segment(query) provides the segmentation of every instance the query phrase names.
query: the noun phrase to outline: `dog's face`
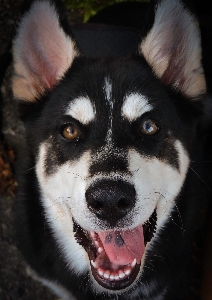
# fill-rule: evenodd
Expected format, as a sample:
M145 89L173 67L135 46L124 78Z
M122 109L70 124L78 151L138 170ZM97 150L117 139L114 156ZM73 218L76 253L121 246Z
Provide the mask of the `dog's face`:
M74 66L79 73L74 76L67 74L67 79L49 97L49 103L45 106L39 119L36 123L35 128L45 128L45 132L39 133L39 141L35 144L38 151L36 158L36 171L41 189L43 203L48 220L55 231L57 241L61 243L68 261L75 261L77 265L73 267L78 272L88 268L88 261L84 258L88 255L90 260L93 274L99 283L109 288L119 288L131 284L130 272L135 277L139 269L134 265L135 258L140 265L148 240L143 231L144 224L151 225L151 233L160 229L169 217L176 197L181 189L188 167L189 159L184 140L188 138L189 129L183 128L178 116L178 112L171 99L158 80L148 80L152 73L142 62L134 61L121 61L115 65L107 61L96 66L95 75L92 71L95 63L88 64L80 70L80 62ZM160 95L160 99L156 99L152 92L153 88L157 90ZM157 219L155 229L153 225L154 220L153 213ZM89 85L86 78L93 78ZM125 70L125 79L120 75ZM139 74L137 78L131 76L137 73ZM73 251L73 247L77 247L78 251ZM79 240L84 249L78 245ZM144 89L143 81L147 81ZM74 238L73 228L76 233Z
M205 85L200 62L199 40L195 40L198 32L194 19L178 1L164 1L157 6L153 28L139 46L140 54L134 57L114 59L88 59L80 55L73 40L63 32L58 22L55 7L47 1L41 1L31 7L30 12L25 15L14 43L14 58L15 62L14 91L15 96L25 101L34 102L39 98L41 102L27 126L27 137L32 149L44 212L57 244L69 268L77 274L89 273L97 290L122 290L133 285L144 269L146 254L150 248L154 250L154 242L168 221L184 182L189 164L189 153L193 132L193 117L190 102L204 92ZM169 14L171 30L165 31L163 21ZM177 14L183 15L183 23L175 29ZM171 36L180 29L185 37L181 40L178 33L176 37L177 45ZM187 49L183 43L185 38L191 38L192 47ZM36 35L29 36L29 26L34 26ZM171 50L167 45L168 38L172 44ZM191 28L185 31L188 21ZM183 50L175 49L180 44ZM52 43L52 31L55 38ZM37 22L41 14L42 20ZM43 20L47 20L44 27ZM51 29L51 38L48 34ZM48 29L45 36L46 25Z

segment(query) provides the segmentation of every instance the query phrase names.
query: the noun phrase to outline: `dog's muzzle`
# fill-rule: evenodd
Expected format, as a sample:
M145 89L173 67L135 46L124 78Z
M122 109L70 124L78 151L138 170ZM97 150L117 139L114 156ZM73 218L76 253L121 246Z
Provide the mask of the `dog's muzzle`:
M95 280L101 286L110 290L121 290L131 285L135 280L139 272L141 265L141 261L145 251L146 243L152 238L157 218L155 212L150 217L144 224L140 224L133 228L129 228L128 223L136 203L136 192L134 186L129 183L122 180L100 179L89 186L86 192L86 197L87 205L99 224L103 223L106 229L99 231L88 231L82 228L78 223L74 221L74 229L76 241L84 248L88 255L90 262L91 272ZM124 226L120 226L123 222Z

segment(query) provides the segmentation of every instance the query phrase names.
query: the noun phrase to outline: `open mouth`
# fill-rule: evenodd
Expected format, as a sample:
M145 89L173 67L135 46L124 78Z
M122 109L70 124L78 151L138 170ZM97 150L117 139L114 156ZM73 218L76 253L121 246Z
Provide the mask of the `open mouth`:
M140 269L141 260L143 256L147 242L151 241L156 227L157 214L155 210L148 220L144 224L129 230L110 230L102 232L89 232L83 229L74 221L74 225L75 237L78 243L83 246L89 256L92 274L96 281L105 288L112 290L118 290L126 288L133 283L137 276Z

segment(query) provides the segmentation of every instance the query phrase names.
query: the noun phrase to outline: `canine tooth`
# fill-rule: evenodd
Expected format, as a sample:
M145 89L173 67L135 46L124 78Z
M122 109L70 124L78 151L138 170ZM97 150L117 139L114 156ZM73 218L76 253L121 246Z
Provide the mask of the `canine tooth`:
M115 276L114 275L110 275L109 279L110 277L110 280L114 280L115 278Z
M99 246L99 245L98 241L95 241L95 244L98 248Z
M94 268L98 268L97 267L96 263L92 260L91 259L91 263Z
M119 278L122 279L126 276L125 275L123 271L119 271Z
M101 269L97 269L99 270L97 271L100 276L103 276L104 274L102 270Z
M95 233L94 232L90 232L91 237L95 238Z
M107 271L103 274L104 278L108 279L110 277L110 273L111 272Z
M101 247L98 248L98 253L101 253L103 250L103 248Z
M136 264L136 257L131 264L132 269Z

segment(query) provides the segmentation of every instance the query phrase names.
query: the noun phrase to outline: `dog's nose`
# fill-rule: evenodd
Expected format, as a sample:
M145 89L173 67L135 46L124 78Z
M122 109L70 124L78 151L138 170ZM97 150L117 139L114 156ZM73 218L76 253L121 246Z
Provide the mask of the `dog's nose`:
M96 183L88 188L86 192L86 200L89 208L99 219L105 220L109 223L114 225L117 221L127 215L132 208L134 207L135 203L135 197L136 193L134 187L130 184L126 182L120 181L105 180L101 180Z

